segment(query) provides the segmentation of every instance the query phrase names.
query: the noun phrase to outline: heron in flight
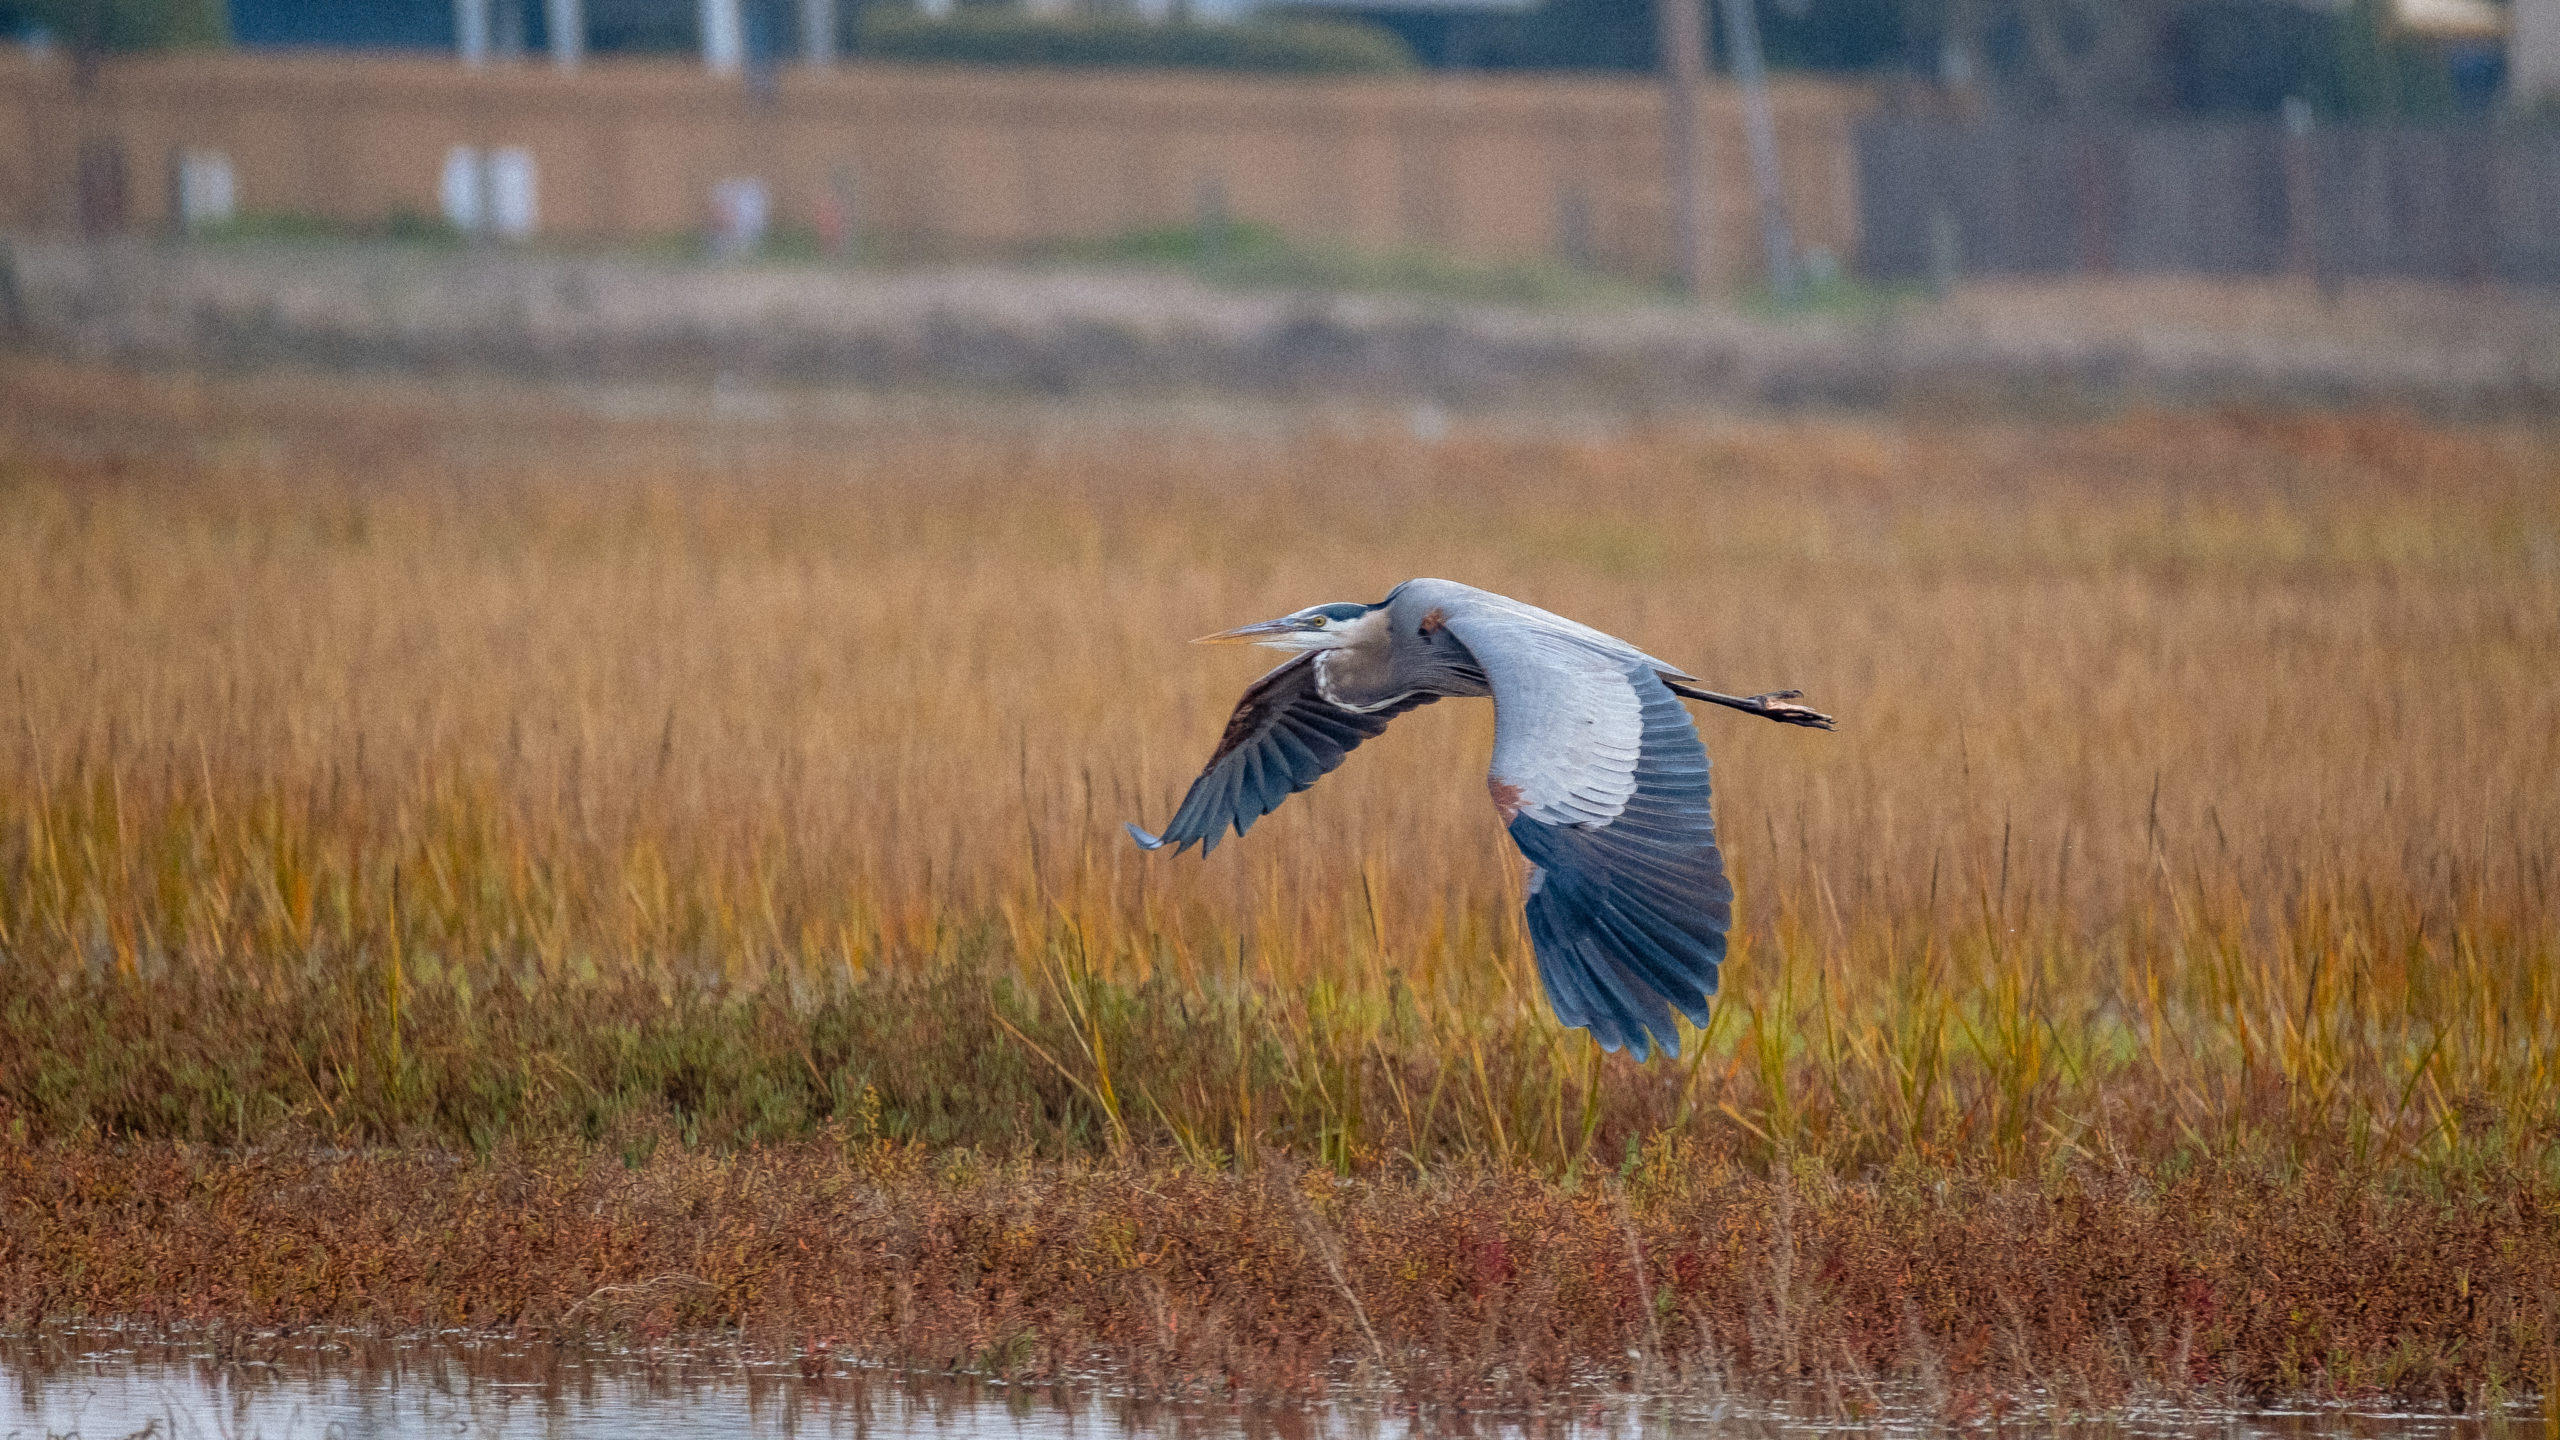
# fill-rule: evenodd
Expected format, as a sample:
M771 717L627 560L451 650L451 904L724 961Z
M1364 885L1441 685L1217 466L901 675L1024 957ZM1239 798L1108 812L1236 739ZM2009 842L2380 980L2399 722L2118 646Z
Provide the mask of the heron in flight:
M1447 580L1413 579L1376 604L1329 603L1203 638L1204 643L1254 644L1297 653L1250 685L1228 721L1217 749L1161 835L1126 826L1145 850L1200 844L1204 855L1322 777L1397 716L1440 698L1492 697L1497 727L1487 786L1513 840L1528 860L1526 917L1543 986L1558 1018L1612 1051L1679 1053L1673 1009L1703 1027L1726 945L1731 899L1710 810L1709 762L1680 696L1795 725L1833 729L1832 718L1798 703L1798 690L1736 698L1698 688L1695 677L1614 637L1514 599Z

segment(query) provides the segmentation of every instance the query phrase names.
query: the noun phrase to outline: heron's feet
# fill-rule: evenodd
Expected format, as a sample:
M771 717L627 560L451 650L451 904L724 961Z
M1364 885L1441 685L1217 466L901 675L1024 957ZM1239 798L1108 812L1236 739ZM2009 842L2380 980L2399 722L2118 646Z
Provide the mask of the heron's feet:
M1795 702L1801 699L1803 691L1791 689L1747 697L1740 707L1771 720L1785 724L1835 731L1836 725L1831 716Z

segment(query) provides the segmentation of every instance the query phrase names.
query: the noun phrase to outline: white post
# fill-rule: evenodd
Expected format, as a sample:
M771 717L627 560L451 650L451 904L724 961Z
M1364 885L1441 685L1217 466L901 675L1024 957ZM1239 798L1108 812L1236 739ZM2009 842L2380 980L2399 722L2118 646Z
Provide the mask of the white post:
M837 0L801 0L799 9L803 60L808 66L823 68L835 63L837 52L836 30L838 17Z
M475 147L454 145L447 152L443 166L439 193L443 217L455 231L467 236L479 234L485 226L488 208L482 156Z
M585 20L583 0L546 0L546 19L550 51L555 65L562 70L574 69L582 62L585 45Z
M492 25L491 0L454 0L457 54L464 65L474 67L484 66L490 58Z
M232 221L237 213L237 189L233 167L226 152L192 149L181 154L177 182L177 218L181 231L191 234Z
M2560 0L2513 0L2507 67L2509 95L2519 107L2560 103Z
M744 18L741 0L699 0L700 43L705 66L714 73L733 74L743 69L746 57Z
M483 180L488 204L483 213L485 229L505 239L522 240L532 235L538 225L538 185L536 164L530 149L510 147L491 151L484 161Z

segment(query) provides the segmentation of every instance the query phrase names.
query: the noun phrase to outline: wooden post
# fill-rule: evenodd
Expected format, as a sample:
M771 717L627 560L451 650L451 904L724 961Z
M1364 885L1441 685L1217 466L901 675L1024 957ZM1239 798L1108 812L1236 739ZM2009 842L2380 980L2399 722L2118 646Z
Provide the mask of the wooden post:
M2289 97L2283 102L2282 151L2286 221L2285 244L2285 270L2299 277L2316 277L2320 270L2317 248L2316 210L2317 198L2311 136L2313 117L2309 103L2297 97Z
M2073 209L2076 271L2081 274L2102 275L2113 273L2113 221L2109 171L2103 143L2092 122L2085 119L2068 134L2071 169L2071 201Z
M1672 271L1683 292L1694 297L1704 292L1706 278L1705 227L1699 111L1703 87L1705 36L1703 0L1656 0L1661 71L1664 82L1666 166L1671 215Z
M82 139L77 153L76 202L79 229L83 239L95 239L120 233L127 227L129 191L124 147L118 138L98 134Z

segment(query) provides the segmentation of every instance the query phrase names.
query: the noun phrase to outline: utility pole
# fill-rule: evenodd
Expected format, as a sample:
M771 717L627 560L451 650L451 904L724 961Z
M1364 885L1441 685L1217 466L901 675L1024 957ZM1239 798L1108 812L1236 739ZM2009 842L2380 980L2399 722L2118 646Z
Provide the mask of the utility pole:
M95 89L102 66L105 21L103 0L81 0L75 15L71 44L75 90L84 94Z
M1705 29L1702 0L1655 0L1660 67L1664 85L1666 166L1671 215L1673 272L1683 293L1695 297L1703 293L1706 280L1706 239L1699 116L1704 76Z
M746 60L746 41L742 0L699 0L698 15L702 58L707 69L716 74L735 74L744 68Z
M800 0L801 49L804 63L813 68L827 68L835 63L837 51L837 0Z
M1747 143L1758 197L1763 240L1772 291L1781 304L1795 304L1801 291L1790 226L1787 219L1771 101L1753 0L1722 0L1733 69L1741 91Z
M556 68L572 71L582 63L585 44L585 20L583 0L546 0L546 22L550 52Z
M456 41L456 50L462 64L475 68L488 64L492 47L492 20L490 0L454 0Z
M517 62L524 57L527 46L527 28L523 0L504 0L494 6L493 55L500 62Z

